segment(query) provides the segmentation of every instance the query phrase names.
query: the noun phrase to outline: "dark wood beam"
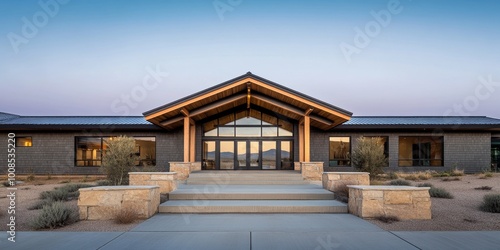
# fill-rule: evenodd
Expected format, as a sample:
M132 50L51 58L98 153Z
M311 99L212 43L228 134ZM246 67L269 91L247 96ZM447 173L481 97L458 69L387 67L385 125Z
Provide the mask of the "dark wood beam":
M191 111L190 116L193 117L200 114L204 113L210 110L215 109L217 108L244 98L246 97L246 94L240 94L220 100L210 104L196 109Z

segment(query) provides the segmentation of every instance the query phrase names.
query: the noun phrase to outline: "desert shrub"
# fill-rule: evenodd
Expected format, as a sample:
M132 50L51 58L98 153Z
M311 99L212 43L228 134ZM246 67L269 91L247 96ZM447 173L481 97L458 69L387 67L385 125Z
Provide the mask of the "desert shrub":
M133 209L127 208L129 209L122 209L118 212L116 213L114 217L114 221L118 224L129 224L133 222L138 219L138 214Z
M410 182L402 179L397 179L399 180L393 180L389 182L389 185L398 186L409 186L411 185Z
M435 172L437 173L433 173L432 176L435 177L448 177L451 175L447 172Z
M11 182L9 181L6 181L2 182L2 185L5 187L10 187L11 186Z
M30 174L26 177L26 181L29 182L31 182L35 180L36 179L34 174Z
M96 183L97 186L110 186L113 184L108 180L98 180Z
M500 194L488 194L483 197L483 201L480 207L481 210L487 212L496 213L500 213Z
M387 176L388 179L392 180L397 179L399 178L398 174L394 172L390 172Z
M374 218L382 222L390 224L391 223L396 222L401 220L398 217L394 216L387 215L383 215L381 216L376 217Z
M463 169L459 169L455 168L453 169L449 172L450 176L464 176L464 171Z
M43 206L38 216L34 218L31 224L34 229L38 229L51 228L51 229L64 226L73 223L76 219L76 213L74 209L72 209L62 202L58 201L53 203L49 205Z
M29 207L28 206L28 210L38 210L43 208L44 206L51 205L54 201L50 199L41 199L43 200L38 200L36 203Z
M476 190L490 190L493 188L490 186L483 186L474 188Z
M405 176L404 179L407 180L416 181L420 179L416 176L414 175L407 175L409 176Z
M419 176L418 174L418 179L423 180L427 180L431 178L430 174L420 174Z
M482 179L485 179L493 177L493 173L489 172L485 172L478 178Z
M352 163L358 170L370 173L370 177L374 178L378 175L383 173L383 167L387 166L388 162L387 158L384 154L384 145L380 137L371 138L361 137L357 139L357 145L354 149L352 155Z
M128 185L128 173L134 168L137 157L135 154L135 139L125 136L120 136L106 142L108 146L102 158L102 165L100 168L101 171L107 175L107 179L114 185Z
M449 181L459 181L462 179L460 177L456 177L450 178L446 177L441 180L446 182Z
M40 194L40 199L46 199L54 201L65 201L73 199L78 197L79 195L78 189L82 188L91 187L94 185L84 184L68 184L63 186L62 186L49 191L45 191Z
M416 185L418 186L416 187L432 187L430 188L435 187L430 183L420 183Z
M429 191L430 196L436 198L441 198L452 199L454 198L453 195L444 189L442 188L431 187L431 188Z

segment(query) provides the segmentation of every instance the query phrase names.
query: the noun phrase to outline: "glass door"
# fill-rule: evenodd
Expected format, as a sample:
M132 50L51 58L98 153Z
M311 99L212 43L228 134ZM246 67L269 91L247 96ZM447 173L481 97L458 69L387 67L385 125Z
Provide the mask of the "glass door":
M233 170L235 167L235 158L234 160L235 152L235 142L233 141L220 141L219 159L220 163L220 170Z
M281 170L293 170L292 145L292 141L281 141L280 154L280 164Z
M261 169L260 166L260 146L259 141L251 141L247 142L249 143L249 168L252 169Z

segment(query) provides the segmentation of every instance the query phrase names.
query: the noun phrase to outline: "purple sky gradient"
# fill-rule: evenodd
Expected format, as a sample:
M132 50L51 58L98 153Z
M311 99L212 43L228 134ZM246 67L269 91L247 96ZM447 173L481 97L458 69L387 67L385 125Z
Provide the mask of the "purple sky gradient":
M0 111L24 115L139 115L146 111L243 74L248 71L360 115L483 115L500 118L500 16L500 1L293 1L246 1L242 0L198 1L59 1L54 0L28 1L9 0L0 2L0 81L1 90ZM347 45L357 51L347 57L343 50ZM363 34L370 40L359 43ZM31 25L36 28L36 32L26 30Z

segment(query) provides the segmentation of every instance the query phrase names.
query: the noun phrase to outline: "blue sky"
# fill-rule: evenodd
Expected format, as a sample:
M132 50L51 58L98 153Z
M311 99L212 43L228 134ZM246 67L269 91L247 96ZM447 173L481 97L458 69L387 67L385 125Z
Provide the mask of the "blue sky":
M258 1L254 0L158 1L97 1L59 0L23 1L8 0L0 2L0 84L1 88L0 111L25 115L136 115L169 102L243 74L248 71L350 111L357 115L485 115L500 118L500 5L500 1L426 1L422 0L346 1Z

